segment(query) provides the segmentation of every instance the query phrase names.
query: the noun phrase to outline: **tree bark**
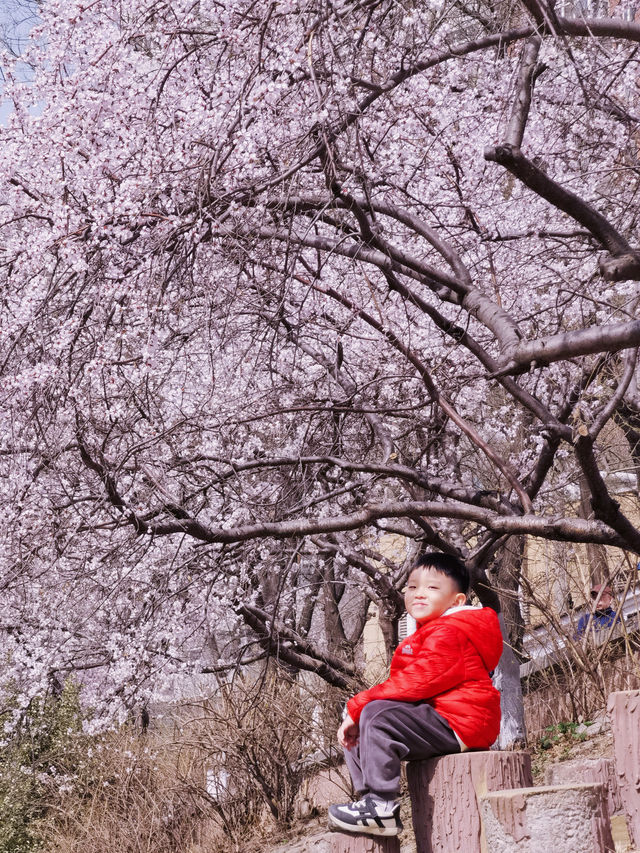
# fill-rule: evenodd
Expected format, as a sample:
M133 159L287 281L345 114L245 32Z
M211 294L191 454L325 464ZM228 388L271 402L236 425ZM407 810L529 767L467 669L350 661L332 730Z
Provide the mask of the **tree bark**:
M512 749L525 743L526 739L526 730L523 697L520 676L520 663L510 644L508 634L503 615L499 613L499 618L504 640L503 654L493 676L494 685L500 691L502 716L500 733L496 745L498 749Z
M585 543L586 548L591 585L606 583L609 575L606 554L604 547L595 543ZM584 476L581 472L579 480L581 514L586 519L590 519L594 517L593 510L591 504L591 494Z

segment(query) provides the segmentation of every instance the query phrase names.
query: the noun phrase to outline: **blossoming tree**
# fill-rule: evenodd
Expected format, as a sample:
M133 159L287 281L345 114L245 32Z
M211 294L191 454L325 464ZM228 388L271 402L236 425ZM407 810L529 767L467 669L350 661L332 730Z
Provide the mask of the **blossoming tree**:
M379 605L390 641L407 559L426 545L459 554L469 562L480 599L498 605L485 571L511 537L525 536L609 546L640 554L640 532L611 494L602 436L617 419L637 465L640 408L636 363L640 333L637 306L638 47L640 28L623 5L589 17L537 0L511 4L372 0L128 0L45 0L22 58L34 78L24 83L10 54L4 56L5 92L14 109L0 136L0 306L3 636L15 678L35 692L56 673L95 671L96 697L125 709L163 667L186 665L186 650L210 637L212 669L227 667L226 635L245 662L268 653L343 687L357 674L353 651L372 601ZM579 513L563 491L579 481L592 511ZM385 551L384 539L405 543L401 560Z

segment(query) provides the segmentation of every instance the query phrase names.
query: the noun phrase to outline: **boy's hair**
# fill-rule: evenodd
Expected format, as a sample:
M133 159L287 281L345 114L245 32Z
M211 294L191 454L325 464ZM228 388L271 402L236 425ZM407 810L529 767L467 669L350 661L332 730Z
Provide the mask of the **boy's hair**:
M421 568L432 568L452 579L457 586L459 591L467 595L469 590L470 582L469 571L462 561L453 556L435 552L423 554L419 557L411 571Z

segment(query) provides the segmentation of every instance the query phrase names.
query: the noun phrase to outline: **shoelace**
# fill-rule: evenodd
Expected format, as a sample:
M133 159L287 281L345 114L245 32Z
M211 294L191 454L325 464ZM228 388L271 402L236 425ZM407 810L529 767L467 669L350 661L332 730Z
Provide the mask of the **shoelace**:
M380 803L367 796L358 801L355 801L348 805L350 809L370 813L377 815L388 811L392 813L392 809L385 808L386 804L384 803Z

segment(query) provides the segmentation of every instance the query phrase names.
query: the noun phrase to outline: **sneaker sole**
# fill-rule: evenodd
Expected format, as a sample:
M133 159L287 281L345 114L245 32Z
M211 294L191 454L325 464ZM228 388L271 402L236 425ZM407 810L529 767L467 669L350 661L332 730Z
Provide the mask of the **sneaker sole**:
M402 824L389 827L369 826L344 822L330 814L328 820L330 830L347 832L353 834L360 834L390 837L399 835L403 828Z

